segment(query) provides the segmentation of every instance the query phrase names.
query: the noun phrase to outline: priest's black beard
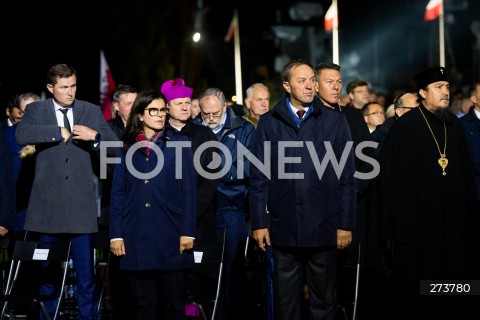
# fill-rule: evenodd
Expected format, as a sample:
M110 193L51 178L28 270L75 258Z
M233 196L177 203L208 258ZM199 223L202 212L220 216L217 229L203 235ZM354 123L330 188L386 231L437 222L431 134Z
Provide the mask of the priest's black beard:
M452 116L453 114L447 109L439 109L432 112L433 114L437 119L438 120L443 123L444 121L446 125L450 124L452 121Z

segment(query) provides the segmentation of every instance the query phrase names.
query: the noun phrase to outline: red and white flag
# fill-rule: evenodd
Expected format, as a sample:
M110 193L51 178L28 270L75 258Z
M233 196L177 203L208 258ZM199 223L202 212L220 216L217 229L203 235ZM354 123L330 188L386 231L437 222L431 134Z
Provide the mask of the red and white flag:
M100 55L100 106L104 117L106 121L112 119L112 112L111 108L112 100L112 96L115 90L116 90L116 86L111 73L104 54L103 50L101 50Z
M442 10L443 12L443 0L430 0L426 7L426 9L424 19L426 21L430 21L436 19L440 14Z
M235 21L235 17L233 17L229 26L229 28L224 38L224 41L227 42L232 41L230 40L234 37L236 25Z
M328 31L333 29L335 24L336 25L338 26L338 16L336 3L332 3L325 15L324 21L324 25L325 31Z

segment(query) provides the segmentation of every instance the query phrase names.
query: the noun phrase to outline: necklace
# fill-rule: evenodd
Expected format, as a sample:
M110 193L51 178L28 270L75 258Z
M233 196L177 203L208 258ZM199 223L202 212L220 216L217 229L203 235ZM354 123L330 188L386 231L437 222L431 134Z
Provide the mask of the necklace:
M434 140L440 155L440 158L438 159L438 163L442 169L443 170L442 175L446 176L445 168L446 168L448 164L448 160L446 157L447 136L445 121L444 123L443 121L445 139L444 140L444 144L443 153L442 153L437 140L430 126L428 121L423 112L421 106L420 106L418 107L427 125Z

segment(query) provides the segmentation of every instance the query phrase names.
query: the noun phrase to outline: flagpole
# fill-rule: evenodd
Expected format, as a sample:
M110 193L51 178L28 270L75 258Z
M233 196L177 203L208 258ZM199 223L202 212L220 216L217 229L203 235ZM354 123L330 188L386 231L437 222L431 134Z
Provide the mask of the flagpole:
M238 17L238 12L235 7L233 16L234 22L234 38L235 72L235 76L236 96L237 100L236 101L237 104L242 104L243 99L242 92L242 80L241 67L240 44L239 28Z
M445 49L444 28L444 18L443 1L441 1L439 19L439 48L440 66L445 67Z
M332 42L332 48L333 52L332 55L333 59L333 63L338 64L339 64L339 47L338 26L338 13L337 0L332 0L332 5L334 6L336 14L335 18L333 20L333 28L332 33L333 37Z

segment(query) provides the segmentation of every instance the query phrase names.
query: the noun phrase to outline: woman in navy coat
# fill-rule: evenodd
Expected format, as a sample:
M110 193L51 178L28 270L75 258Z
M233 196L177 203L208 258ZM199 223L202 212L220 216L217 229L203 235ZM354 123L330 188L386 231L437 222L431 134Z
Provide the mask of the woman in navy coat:
M154 90L146 90L139 93L134 103L123 139L124 143L124 151L120 163L116 165L113 180L110 210L110 248L113 254L120 257L120 268L128 271L129 277L135 300L135 319L184 319L185 315L184 285L185 269L192 267L194 262L192 249L194 240L196 215L196 182L191 148L178 147L178 142L185 143L187 139L170 131L163 130L166 122L165 96Z

